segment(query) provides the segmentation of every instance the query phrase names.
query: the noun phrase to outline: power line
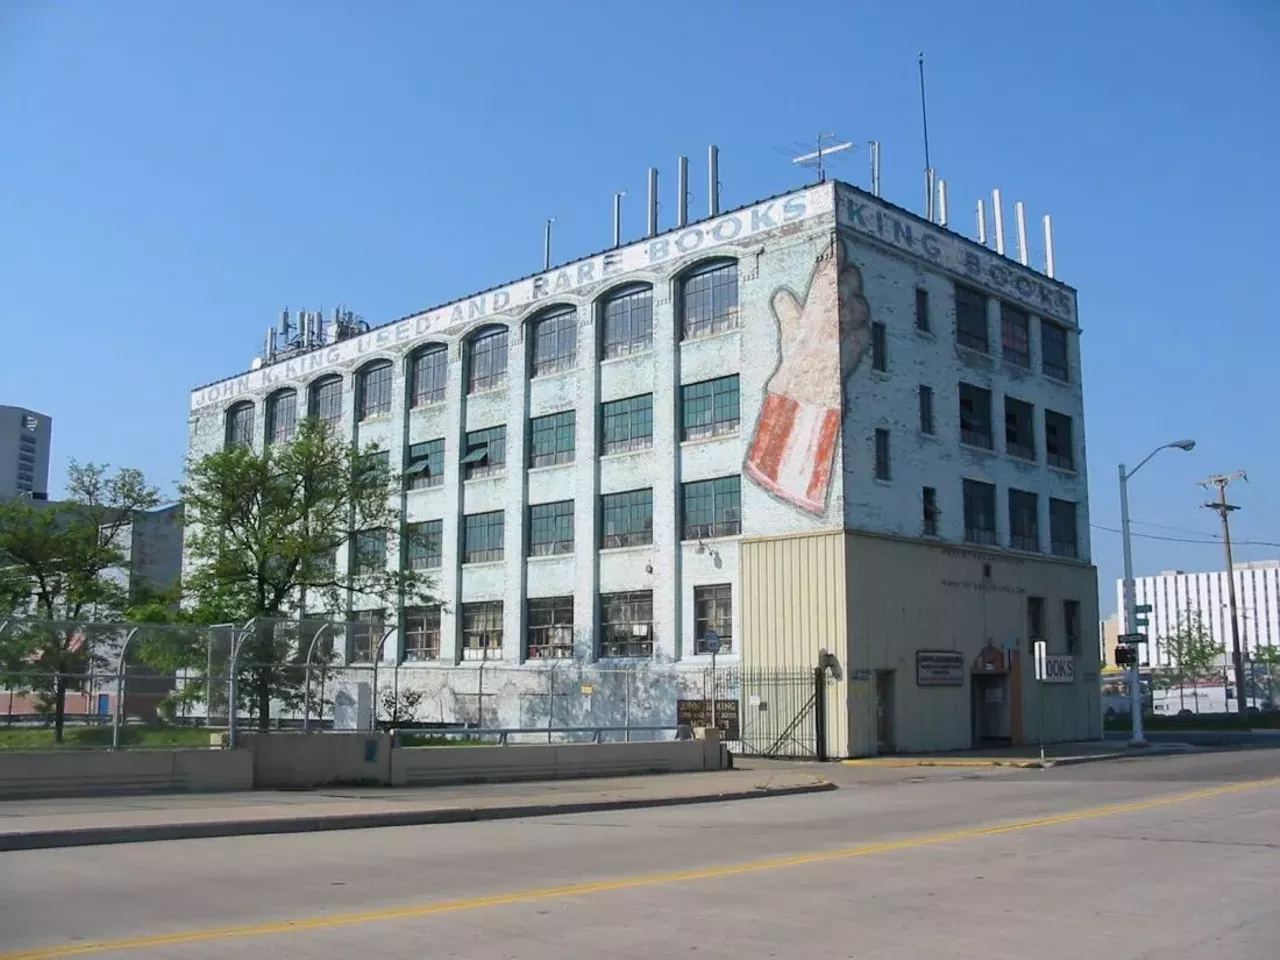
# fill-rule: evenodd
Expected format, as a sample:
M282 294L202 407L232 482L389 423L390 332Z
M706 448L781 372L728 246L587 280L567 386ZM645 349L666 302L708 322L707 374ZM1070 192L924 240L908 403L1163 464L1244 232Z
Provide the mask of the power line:
M1160 541L1204 545L1213 545L1222 546L1222 537L1214 537L1210 539L1192 539L1131 532L1131 537ZM1280 548L1280 542L1274 542L1255 540L1235 540L1235 544L1244 545ZM1121 534L1120 529L1100 524L1089 524L1092 528L1115 534Z

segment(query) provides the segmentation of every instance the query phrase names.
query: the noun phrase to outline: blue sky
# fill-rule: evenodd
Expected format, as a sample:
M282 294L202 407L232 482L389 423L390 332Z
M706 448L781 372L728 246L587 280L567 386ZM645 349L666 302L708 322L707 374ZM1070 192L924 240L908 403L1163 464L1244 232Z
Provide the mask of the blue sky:
M645 168L660 166L669 198L678 154L693 156L694 209L704 206L702 164L708 142L722 147L723 206L730 207L804 183L784 154L824 130L858 142L881 140L885 197L919 210L921 154L916 52L927 53L932 162L949 182L953 219L968 233L971 204L994 187L1055 219L1058 276L1080 289L1094 552L1104 610L1113 607L1119 552L1116 463L1135 462L1164 440L1196 438L1194 453L1164 452L1132 484L1137 571L1220 566L1220 548L1217 527L1194 480L1245 468L1252 483L1232 486L1240 558L1280 557L1280 520L1276 382L1280 184L1272 171L1280 149L1280 6L1268 0L980 5L945 3L519 2L61 2L6 0L0 10L0 402L31 406L55 417L53 492L60 490L68 457L137 466L169 491L182 470L189 389L246 367L281 307L329 308L340 301L377 324L539 268L544 218L555 216L557 261L608 245L612 191L627 188L626 235L642 231ZM835 175L865 185L865 149L835 166Z

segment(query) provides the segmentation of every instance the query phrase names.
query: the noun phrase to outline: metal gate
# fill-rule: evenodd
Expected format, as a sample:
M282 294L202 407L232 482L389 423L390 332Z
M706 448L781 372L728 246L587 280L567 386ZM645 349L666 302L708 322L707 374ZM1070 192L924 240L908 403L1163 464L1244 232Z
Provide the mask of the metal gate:
M828 756L825 725L827 677L824 670L777 670L741 669L734 672L731 682L736 681L740 721L740 739L731 746L744 755L767 757L788 757L826 760Z

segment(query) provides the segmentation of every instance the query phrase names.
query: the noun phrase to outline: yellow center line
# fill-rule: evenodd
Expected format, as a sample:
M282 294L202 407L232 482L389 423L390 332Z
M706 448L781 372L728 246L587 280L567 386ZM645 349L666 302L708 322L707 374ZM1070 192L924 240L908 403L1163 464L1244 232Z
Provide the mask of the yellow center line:
M762 859L729 866L702 868L518 891L509 893L310 918L214 928L47 947L0 955L0 960L49 960L115 951L130 951L218 940L310 931L430 916L661 885L717 879L791 867L833 862L1045 827L1146 810L1263 787L1280 786L1280 776L1148 799L1083 809L1072 812L982 827L975 827L820 852Z

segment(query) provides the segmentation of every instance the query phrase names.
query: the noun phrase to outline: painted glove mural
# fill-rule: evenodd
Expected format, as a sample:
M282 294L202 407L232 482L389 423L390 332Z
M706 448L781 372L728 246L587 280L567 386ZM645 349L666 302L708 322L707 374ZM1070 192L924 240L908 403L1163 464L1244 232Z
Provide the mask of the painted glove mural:
M787 287L776 291L770 303L779 331L779 364L766 385L765 396L745 464L745 473L762 488L814 515L825 511L836 450L840 439L842 384L855 369L870 342L869 311L859 270L849 263L838 269L836 256L828 256L815 267L803 304Z

